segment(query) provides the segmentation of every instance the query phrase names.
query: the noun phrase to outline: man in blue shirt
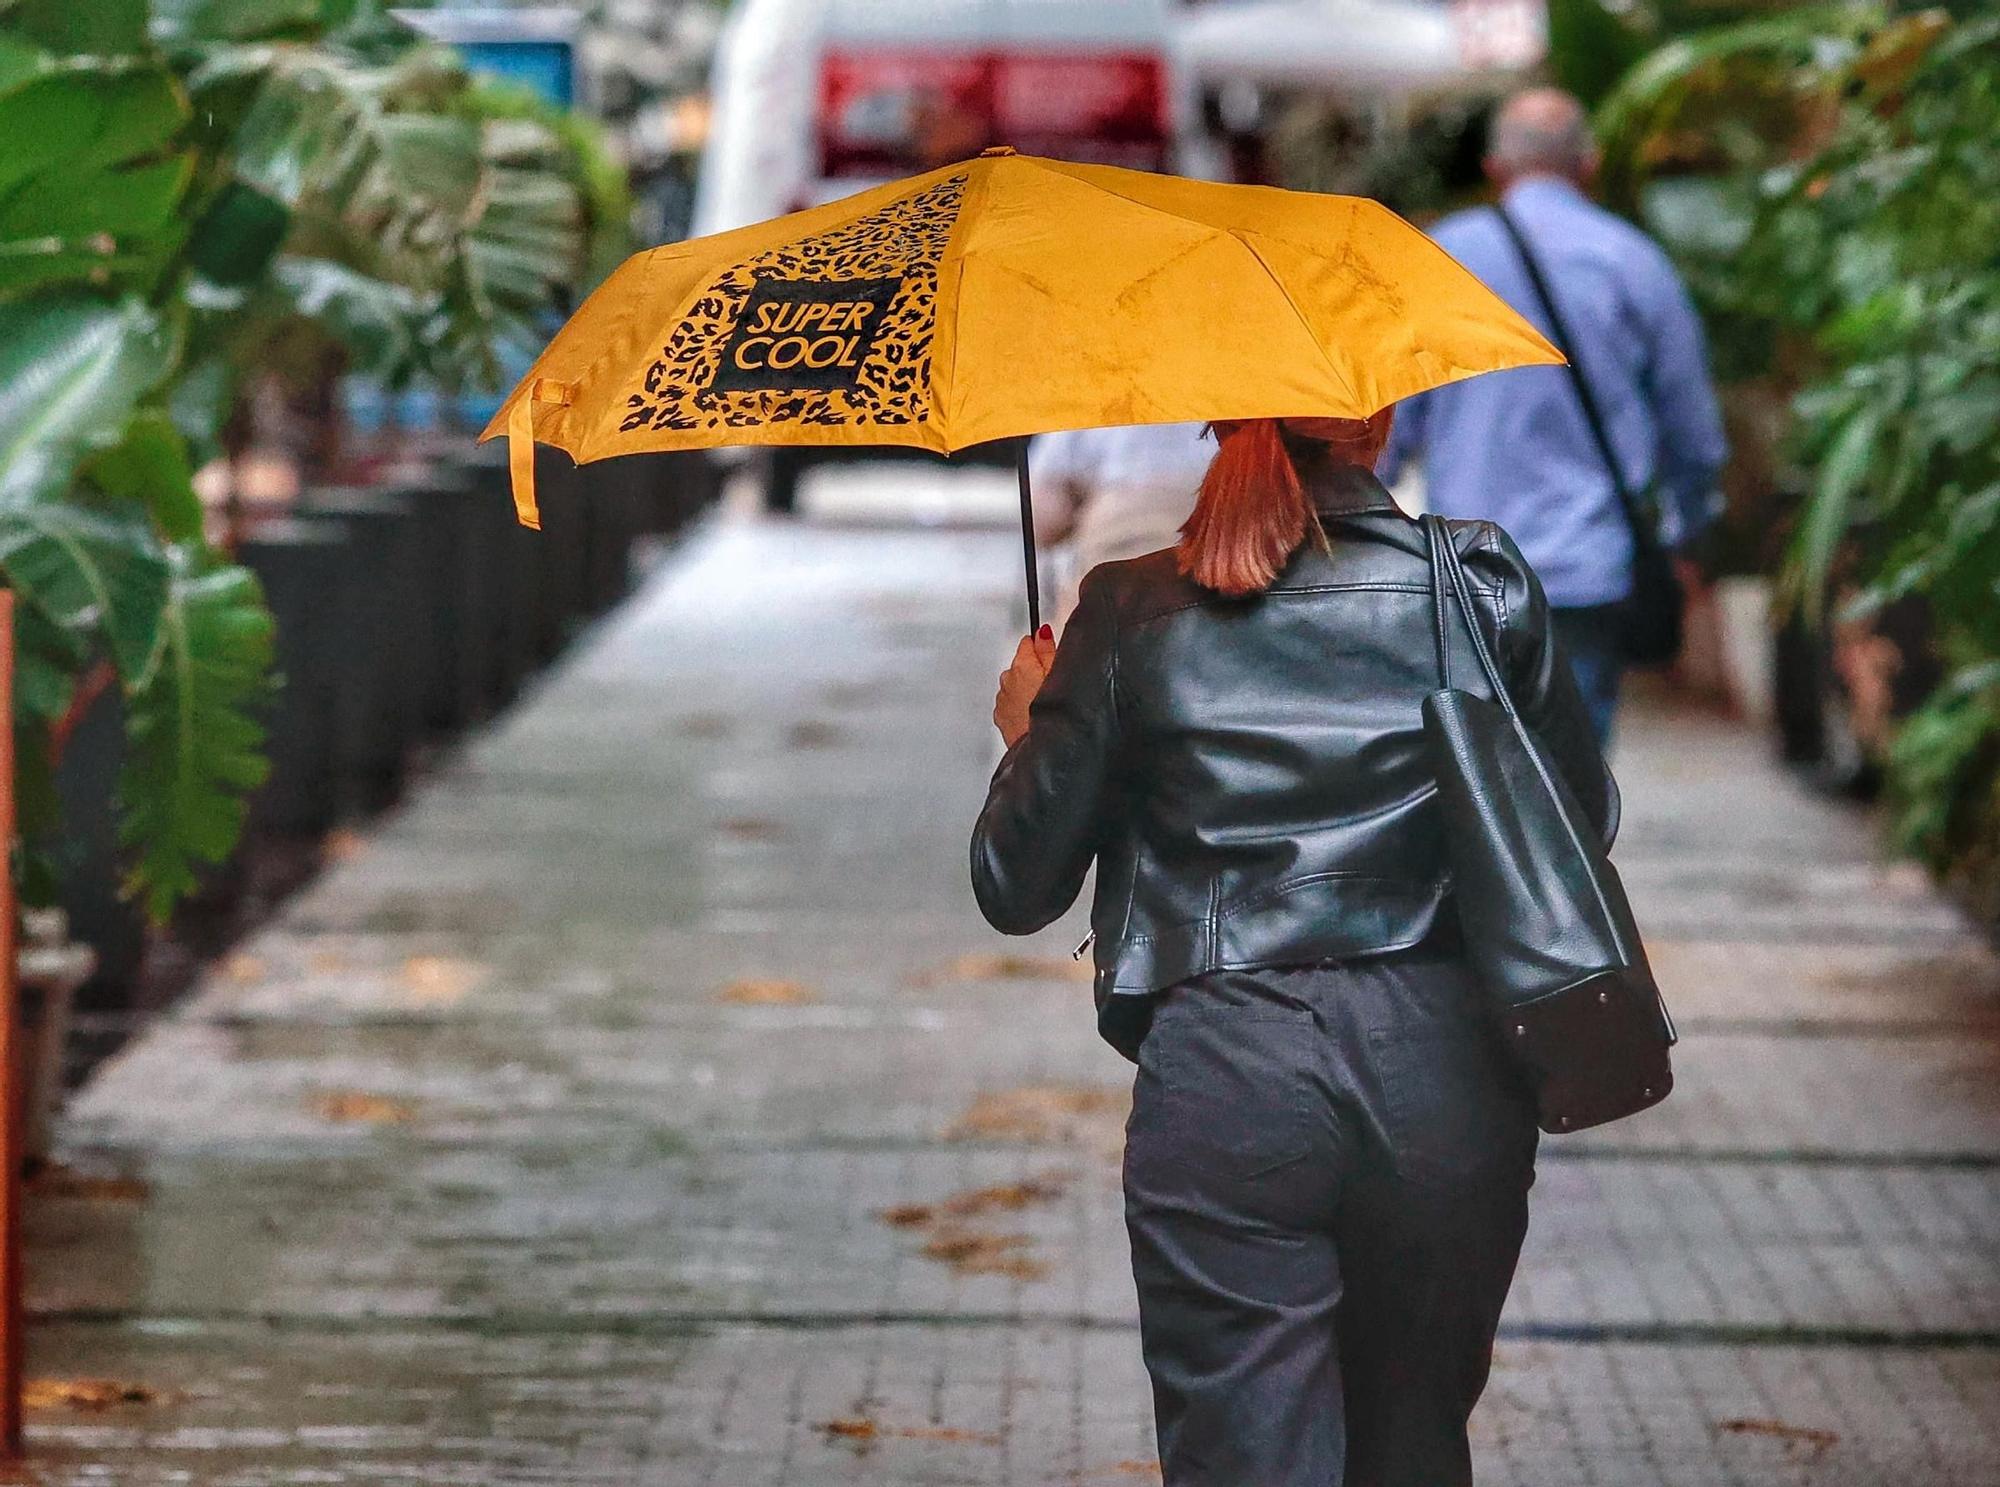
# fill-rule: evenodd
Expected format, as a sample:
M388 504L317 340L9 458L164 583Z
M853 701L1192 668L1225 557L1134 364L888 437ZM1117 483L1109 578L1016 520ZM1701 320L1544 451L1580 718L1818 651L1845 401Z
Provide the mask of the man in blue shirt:
M1638 228L1586 199L1598 159L1582 105L1562 91L1540 88L1511 98L1495 119L1486 165L1507 210L1536 254L1603 417L1629 491L1656 493L1667 544L1684 545L1707 524L1726 447L1698 318L1666 254ZM1630 527L1568 371L1537 366L1493 374L1436 389L1401 404L1380 473L1389 482L1412 456L1423 462L1430 509L1452 517L1493 519L1511 534L1543 580L1560 633L1601 737L1609 737L1620 681L1617 606L1631 592L1633 549ZM1551 338L1553 329L1517 252L1491 208L1448 216L1433 232L1439 244Z

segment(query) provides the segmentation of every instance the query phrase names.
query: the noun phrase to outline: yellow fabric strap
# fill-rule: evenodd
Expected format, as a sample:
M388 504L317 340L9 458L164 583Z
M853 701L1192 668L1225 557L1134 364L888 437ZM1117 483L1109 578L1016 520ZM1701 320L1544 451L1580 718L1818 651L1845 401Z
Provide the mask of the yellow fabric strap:
M539 529L541 525L535 491L533 415L536 404L567 406L573 397L569 385L538 377L517 400L509 411L507 428L511 488L519 524L530 529Z

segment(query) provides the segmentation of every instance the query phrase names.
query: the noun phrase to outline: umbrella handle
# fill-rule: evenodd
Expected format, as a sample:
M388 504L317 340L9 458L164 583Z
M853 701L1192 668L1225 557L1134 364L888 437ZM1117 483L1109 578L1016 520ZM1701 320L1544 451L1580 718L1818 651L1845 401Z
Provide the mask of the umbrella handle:
M1016 458L1030 635L1037 633L1041 626L1038 564L1035 541L1031 483L1029 467L1029 437L1024 435L1017 439Z

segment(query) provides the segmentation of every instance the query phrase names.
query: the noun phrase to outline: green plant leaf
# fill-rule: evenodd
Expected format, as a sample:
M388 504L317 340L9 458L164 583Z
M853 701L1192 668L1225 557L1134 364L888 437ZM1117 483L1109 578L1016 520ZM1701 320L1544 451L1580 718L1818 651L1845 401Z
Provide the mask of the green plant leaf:
M130 421L122 441L90 458L82 468L83 478L96 489L118 500L128 501L148 512L157 530L170 543L200 543L203 537L203 509L193 486L193 475L186 443L165 411L154 409L140 412Z
M318 324L347 350L353 370L392 381L408 375L417 352L413 330L430 308L430 301L400 286L329 260L286 256L273 272L273 286L295 315Z
M146 41L147 0L17 0L7 14L8 24L38 45L54 52L111 56L138 52Z
M121 839L135 856L128 886L155 921L164 921L178 901L196 888L199 868L225 860L241 834L248 796L268 773L260 711L271 693L274 627L255 577L244 568L184 560L172 580L170 599L162 620L158 660L127 701L127 762L120 781Z
M1817 625L1823 612L1827 586L1839 546L1849 529L1856 495L1874 457L1884 421L1880 408L1869 404L1852 412L1841 427L1824 459L1818 465L1812 495L1801 520L1793 549L1793 597L1802 602L1808 622Z
M60 495L85 454L118 441L133 407L169 372L167 340L158 314L138 299L114 301L76 295L0 305L0 501Z
M129 681L143 676L152 662L167 594L167 563L147 515L140 507L118 515L71 502L43 500L0 503L0 574L10 589L71 641L67 653L76 660L87 659L101 639L121 675Z
M193 169L193 155L174 146L185 117L184 101L171 75L155 65L124 61L102 63L86 60L38 73L0 95L0 293L13 295L67 281L145 277L176 248L184 232L178 213Z
M277 36L316 35L325 23L323 0L153 0L153 35L168 47L197 43L259 40Z
M0 96L0 200L27 178L60 169L72 172L114 166L167 149L187 117L186 101L172 73L152 63L121 60L106 62L85 61L39 73Z
M291 212L283 203L241 182L231 181L218 192L193 227L188 247L189 261L202 276L218 286L237 287L250 284L268 270L283 243L291 222Z

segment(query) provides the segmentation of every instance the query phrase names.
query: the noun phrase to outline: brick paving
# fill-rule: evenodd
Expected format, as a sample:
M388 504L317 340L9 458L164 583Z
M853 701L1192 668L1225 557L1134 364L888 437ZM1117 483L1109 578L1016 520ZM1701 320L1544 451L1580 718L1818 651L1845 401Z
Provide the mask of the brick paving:
M984 715L1014 616L1015 540L1006 529L720 522L675 556L569 662L212 976L199 997L104 1068L70 1113L69 1161L147 1187L40 1195L31 1217L32 1370L45 1378L113 1378L152 1395L100 1409L46 1404L30 1420L45 1483L268 1487L297 1483L768 1487L1140 1483L1156 1479L1115 1178L1128 1068L1094 1040L1070 923L1009 943L980 925L964 882L964 837L995 753ZM1757 741L1722 721L1638 712L1619 752L1629 811L1620 856L1685 1035L1676 1098L1636 1121L1544 1147L1533 1229L1476 1436L1482 1484L1992 1487L2000 1459L2000 966L1915 873L1878 857L1866 821L1795 789Z

